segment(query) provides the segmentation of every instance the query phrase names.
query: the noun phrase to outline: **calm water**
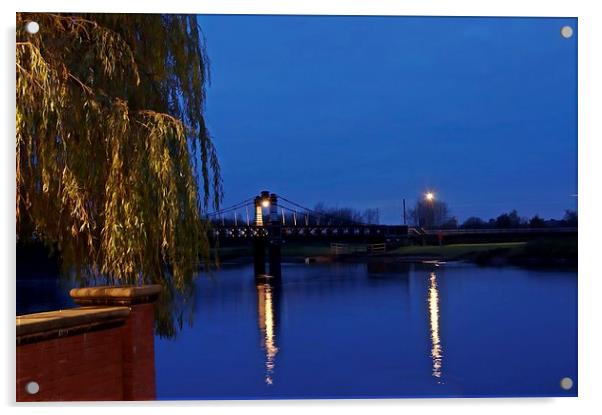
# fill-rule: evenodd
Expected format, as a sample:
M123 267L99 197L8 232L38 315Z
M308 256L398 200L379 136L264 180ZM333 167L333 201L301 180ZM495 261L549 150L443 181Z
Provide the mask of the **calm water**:
M226 266L213 277L200 279L192 327L185 327L174 340L156 339L157 395L159 399L305 398L475 396L576 396L577 387L577 272L534 271L516 268L483 268L465 264L449 264L439 267L428 265L399 265L333 264L321 265L285 264L282 270L282 282L279 287L255 283L251 266ZM576 382L572 390L566 392L559 387L560 379L569 376Z

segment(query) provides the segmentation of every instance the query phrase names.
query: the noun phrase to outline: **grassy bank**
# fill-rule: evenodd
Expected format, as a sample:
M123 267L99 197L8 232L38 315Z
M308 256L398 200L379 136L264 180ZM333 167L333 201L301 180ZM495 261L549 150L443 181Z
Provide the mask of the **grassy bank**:
M573 238L548 238L524 242L484 243L476 244L455 244L439 246L412 246L402 247L387 253L388 256L411 257L431 257L447 261L458 260L472 261L479 264L498 265L509 264L529 266L544 266L555 267L562 266L577 267L577 237Z
M508 252L514 250L523 249L527 242L506 242L504 243L490 243L468 244L454 244L439 246L406 246L387 252L387 255L413 257L411 256L422 257L436 257L447 260L457 260L475 256L483 253L494 252Z
M524 242L512 242L461 244L454 244L439 246L405 246L391 250L380 256L392 260L396 258L410 260L414 258L427 259L435 259L447 261L462 260L485 265L502 265L507 264L544 267L556 267L560 266L577 267L577 237L574 238L548 238ZM329 243L319 243L310 245L290 243L282 245L282 254L284 258L330 257L332 261L341 260L360 260L365 257L365 253L360 253L338 257L332 256ZM219 252L220 261L250 260L253 255L252 246L246 245L233 247L220 247ZM352 251L365 251L365 245L355 245L350 247Z

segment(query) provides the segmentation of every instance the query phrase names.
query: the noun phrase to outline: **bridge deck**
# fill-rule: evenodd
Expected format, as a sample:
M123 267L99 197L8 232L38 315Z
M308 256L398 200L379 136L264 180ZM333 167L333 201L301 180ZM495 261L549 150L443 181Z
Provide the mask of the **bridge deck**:
M372 225L348 225L304 226L255 226L240 225L236 226L219 226L212 229L213 237L233 239L264 238L282 237L288 239L338 239L342 240L382 238L382 239L394 237L407 237L408 233L408 228L404 226Z
M460 242L477 238L482 238L494 240L505 240L510 238L527 240L540 237L556 235L572 235L577 234L577 228L523 228L501 229L431 229L427 230L405 226L379 225L322 225L307 226L281 225L269 226L241 225L215 225L211 230L212 237L220 239L259 239L281 238L289 240L352 241L378 241L401 240L405 238L412 238L424 242L424 238L428 241L442 237L447 241Z

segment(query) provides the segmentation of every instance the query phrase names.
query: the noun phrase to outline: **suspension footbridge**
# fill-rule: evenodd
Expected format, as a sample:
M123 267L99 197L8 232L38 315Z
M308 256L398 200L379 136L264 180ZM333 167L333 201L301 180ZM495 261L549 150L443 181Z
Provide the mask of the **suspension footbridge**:
M577 228L449 229L425 229L403 225L385 225L363 222L347 216L339 216L308 208L285 197L268 191L263 191L258 195L206 215L210 225L210 235L214 241L252 241L254 247L255 269L256 275L265 274L266 253L270 269L270 275L278 277L280 273L281 246L283 241L300 242L362 243L396 245L406 243L431 244L460 243L515 241L524 241L552 236L573 236L577 234Z
M384 225L362 222L346 217L339 217L305 207L280 195L264 191L259 196L245 200L216 212L211 213L207 216L211 223L211 233L214 238L223 239L257 239L284 238L291 241L335 241L382 242L407 238L408 234L408 227L401 225Z

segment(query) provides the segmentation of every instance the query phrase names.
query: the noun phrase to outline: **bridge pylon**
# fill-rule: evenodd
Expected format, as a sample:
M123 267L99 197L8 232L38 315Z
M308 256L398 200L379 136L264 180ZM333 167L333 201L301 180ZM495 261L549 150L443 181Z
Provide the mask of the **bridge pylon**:
M281 246L282 242L281 229L281 225L278 214L278 199L276 194L272 193L269 198L270 202L270 215L268 224L269 228L268 247L269 271L271 276L277 278L281 277Z
M260 196L255 197L255 226L268 228L267 238L257 238L253 240L254 262L254 271L256 276L266 277L266 250L269 267L269 276L273 278L280 278L281 274L281 245L282 241L281 234L281 227L278 215L278 199L276 194L266 191L262 191ZM269 212L267 224L263 221L263 208L269 208Z

